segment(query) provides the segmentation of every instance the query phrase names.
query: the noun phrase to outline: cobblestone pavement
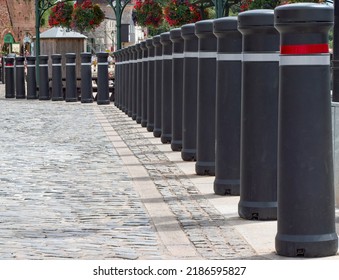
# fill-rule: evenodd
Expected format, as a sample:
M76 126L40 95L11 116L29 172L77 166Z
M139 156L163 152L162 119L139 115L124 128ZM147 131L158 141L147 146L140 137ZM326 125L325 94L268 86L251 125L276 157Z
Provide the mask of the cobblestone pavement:
M195 258L208 259L260 259L252 248L230 223L199 192L190 179L136 128L134 122L113 105L103 106L88 104L30 100L4 99L4 84L0 86L0 259L162 259L177 258L173 254L169 254L158 234L157 229L138 192L135 188L133 178L124 165L112 142L108 138L97 117L98 111L105 116L111 127L121 138L144 168L186 236L197 253Z

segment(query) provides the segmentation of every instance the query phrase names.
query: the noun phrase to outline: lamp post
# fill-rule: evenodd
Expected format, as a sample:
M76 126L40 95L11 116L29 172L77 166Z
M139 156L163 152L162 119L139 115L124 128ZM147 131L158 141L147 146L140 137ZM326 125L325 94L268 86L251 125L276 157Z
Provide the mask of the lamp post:
M116 40L117 44L117 49L121 49L121 25L122 15L125 8L131 1L132 0L107 0L108 4L110 5L114 12L116 17L117 38Z

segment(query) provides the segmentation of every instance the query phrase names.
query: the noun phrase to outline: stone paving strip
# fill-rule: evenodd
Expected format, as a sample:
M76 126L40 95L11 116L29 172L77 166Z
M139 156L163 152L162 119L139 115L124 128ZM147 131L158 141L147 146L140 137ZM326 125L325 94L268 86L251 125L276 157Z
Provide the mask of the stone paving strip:
M219 213L208 200L204 197L190 180L178 167L175 162L171 162L166 155L148 140L144 133L145 129L141 127L114 106L100 107L100 109L112 127L147 171L148 177L152 180L165 203L166 203L179 222L180 226L203 259L264 259L265 257L257 255L253 249L225 217ZM158 201L158 197L154 197L153 201ZM154 226L158 227L156 221ZM147 200L152 201L152 197Z
M0 105L0 259L145 259L162 259L166 256L147 212L120 157L97 120L94 113L95 104L87 106L79 103L74 104L61 102L22 100L7 100L0 98Z

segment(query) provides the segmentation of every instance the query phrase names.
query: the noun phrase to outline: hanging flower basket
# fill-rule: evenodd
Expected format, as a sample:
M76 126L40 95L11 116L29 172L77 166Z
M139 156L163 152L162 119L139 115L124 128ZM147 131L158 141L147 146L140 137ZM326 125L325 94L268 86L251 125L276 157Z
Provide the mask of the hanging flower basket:
M80 4L75 3L72 15L72 17L71 28L78 31L82 33L91 31L98 27L104 19L105 18L105 14L97 4L93 5L91 1L87 0Z
M55 6L51 8L51 12L49 17L48 22L51 27L58 26L64 27L65 28L70 29L71 25L72 16L73 10L73 4L72 4L68 2L58 2Z
M145 0L143 3L141 0L137 0L135 5L134 8L135 16L137 24L142 27L149 27L158 28L162 22L163 20L163 14L161 5L153 0Z
M185 24L197 22L197 21L201 20L201 16L199 11L196 6L195 6L191 4L186 0L172 0L165 6L164 11L164 16L165 20L169 23L170 26L175 26L173 27L181 26Z
M51 13L48 20L50 26L60 26L68 29L72 29L78 31L82 33L92 31L100 25L105 18L105 14L97 4L92 4L92 0L86 0L81 4L72 4L68 2L59 2L51 9Z

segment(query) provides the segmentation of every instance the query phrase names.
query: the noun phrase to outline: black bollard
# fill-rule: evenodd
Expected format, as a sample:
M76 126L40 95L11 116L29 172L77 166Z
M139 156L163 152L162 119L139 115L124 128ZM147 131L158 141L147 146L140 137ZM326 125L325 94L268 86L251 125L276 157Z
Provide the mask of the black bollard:
M27 99L36 99L38 98L37 93L36 74L36 67L35 62L36 64L36 58L33 56L28 56L27 58L26 56L27 64L27 78L26 76L27 84Z
M119 99L119 88L120 70L120 59L119 50L114 52L115 66L115 97L114 104L117 108L118 107Z
M60 54L53 54L52 56L51 54L52 62L52 101L62 101L64 100L63 93L62 74L62 65L61 61L62 59L62 55Z
M173 44L172 77L172 136L171 147L172 151L181 151L182 147L182 133L183 125L182 127L183 107L183 78L184 80L183 71L183 58L184 43L183 39L181 35L181 28L175 28L170 31L170 38Z
M80 54L81 58L81 103L92 103L93 101L92 77L92 71L91 69L92 65L91 61L92 57L91 53L84 52Z
M123 75L122 82L122 91L121 104L120 108L124 113L127 105L126 104L126 103L128 92L129 79L128 78L128 53L126 48L125 47L122 51L122 60L123 58L122 65L122 77Z
M162 129L161 140L162 143L170 143L172 139L172 43L170 39L170 32L166 32L161 34L160 35L160 41L162 45L162 86L161 90L162 94L162 104L161 125Z
M102 53L97 53L98 64L98 75L97 82L98 80L97 89L97 104L100 105L105 105L110 104L109 91L108 60L108 53L106 52L100 52Z
M160 35L157 35L153 37L153 44L155 49L154 66L154 123L153 136L156 137L160 137L161 135L161 118L162 112L161 114L162 104L162 90L161 92L162 84L162 46L160 40Z
M214 33L217 37L217 73L216 96L216 130L215 153L215 170L214 193L221 195L240 195L240 128L241 106L241 92L242 36L237 27L237 17L226 17L214 20Z
M195 34L195 23L182 25L181 30L182 36L184 40L184 57L183 76L185 77L183 81L183 116L182 145L181 156L184 161L191 161L196 160L197 125L197 88L198 66L198 38Z
M65 101L68 102L74 102L78 101L77 91L76 78L76 61L75 63L76 58L76 54L74 53L67 53L65 54L66 60L66 92Z
M40 75L38 83L39 85L39 100L50 100L49 84L48 65L48 61L49 57L46 55L40 55L39 58L39 65Z
M17 56L15 59L15 80L16 90L15 88L16 93L15 94L17 99L22 99L26 98L25 79L25 71L24 67L25 58L21 56Z
M137 52L137 93L136 91L137 98L136 117L136 123L140 124L141 123L142 113L142 52L141 45L139 42L136 46Z
M195 24L195 32L199 40L198 76L198 90L197 113L197 137L196 164L195 169L197 175L215 175L215 118L216 96L216 62L217 40L213 32L213 20L203 20Z
M137 100L137 59L137 47L135 44L132 48L132 89L132 108L131 106L132 112L132 120L136 120L136 116Z
M142 56L142 82L141 103L141 126L143 127L147 127L147 106L148 100L147 102L148 96L148 91L147 93L148 87L148 50L146 45L146 41L142 41L144 42L141 42Z
M238 14L238 29L243 34L242 95L241 130L241 140L240 199L238 207L239 216L246 219L272 220L277 218L277 128L278 106L279 60L279 34L274 27L274 10L252 10Z
M8 98L15 98L15 87L14 68L15 61L14 57L5 57L5 97Z
M128 89L127 104L125 112L129 117L132 117L132 101L133 81L133 55L132 46L130 46L127 48L128 54L128 78L129 82L128 85Z
M305 3L281 6L275 10L275 25L280 33L281 41L279 104L278 139L278 231L275 241L276 250L279 255L294 257L320 257L336 255L338 248L338 239L335 223L335 210L333 166L330 82L330 58L328 44L328 32L333 24L333 8L326 5Z
M155 75L154 68L155 70L154 50L153 39L148 39L146 40L146 44L148 51L148 63L147 76L148 80L147 85L147 131L152 132L154 129L154 86L155 84L154 79Z

